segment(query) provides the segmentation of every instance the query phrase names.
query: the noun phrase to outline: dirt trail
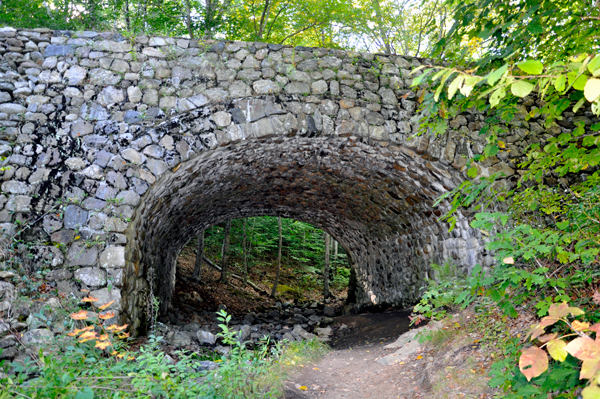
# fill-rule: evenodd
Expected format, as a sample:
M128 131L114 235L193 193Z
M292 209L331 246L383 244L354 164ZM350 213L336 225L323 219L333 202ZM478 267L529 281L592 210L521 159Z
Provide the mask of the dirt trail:
M344 398L361 399L365 398L382 399L400 398L404 399L429 398L437 399L472 398L490 398L494 395L487 385L487 367L483 367L483 360L487 355L477 343L479 338L463 330L452 331L450 325L458 326L466 323L469 318L464 315L450 320L448 324L436 327L444 329L445 342L439 343L435 350L430 347L417 345L407 356L383 366L376 360L396 352L397 348L385 349L386 345L396 341L400 335L409 330L408 311L396 310L384 313L347 316L336 318L336 328L345 323L348 327L341 330L331 343L333 350L323 358L313 363L300 365L296 374L286 382L286 399L333 399Z
M334 350L316 363L301 365L299 373L286 384L286 399L315 398L329 399L346 398L374 398L378 399L397 398L414 398L429 397L423 392L423 384L427 385L428 381L423 376L424 359L388 366L377 364L377 359L395 351L383 347L389 343L397 339L400 334L409 330L408 310L395 310L382 313L353 315L336 318L336 324L349 326L330 343Z
M352 349L334 350L316 363L304 365L303 370L286 384L286 399L302 399L315 398L326 399L349 398L355 399L370 398L378 399L397 398L431 398L425 391L423 385L429 383L423 376L424 360L386 366L378 364L375 360L394 351L383 349L384 344L380 343ZM305 392L300 387L307 387Z

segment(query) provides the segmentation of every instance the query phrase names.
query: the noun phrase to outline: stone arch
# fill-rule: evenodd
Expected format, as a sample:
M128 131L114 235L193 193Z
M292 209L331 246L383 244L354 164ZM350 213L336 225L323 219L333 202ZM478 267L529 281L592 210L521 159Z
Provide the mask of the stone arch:
M84 288L114 310L143 332L147 294L153 289L168 303L171 280L159 287L148 283L148 269L170 276L174 255L194 230L230 217L266 214L296 217L331 232L353 256L360 289L358 304L409 304L415 301L430 262L451 259L466 270L478 263L489 266L493 259L481 248L484 240L463 217L451 233L436 219L440 209L431 209L432 199L464 180L466 159L483 151L486 141L477 134L484 125L484 115L471 109L451 120L447 133L410 139L417 128L416 111L418 94L411 89L410 69L433 61L400 56L258 43L198 41L183 38L137 37L126 40L117 33L78 32L0 28L0 155L2 159L0 205L0 231L13 237L25 222L28 228L19 235L30 247L29 267L47 269L45 279L63 292L81 295ZM529 136L518 120L506 141L515 147L476 166L483 177L499 171L511 176Z
M323 125L294 110L298 103L295 98L272 96L232 101L227 103L207 104L199 109L177 116L139 133L139 138L149 134L156 141L190 142L189 159L165 170L139 202L127 231L126 266L124 270L122 296L122 315L138 330L143 331L148 294L152 293L160 299L162 312L166 311L173 292L176 260L180 250L198 231L228 219L265 215L289 217L310 223L331 233L351 255L358 280L357 300L361 304L380 304L406 306L416 301L431 262L441 262L445 247L455 239L444 224L437 221L441 210L432 208L433 201L442 193L455 187L462 179L459 173L446 165L418 154L406 146L372 137L340 133L345 122L333 122L329 132L325 131ZM482 259L480 255L457 261L467 268ZM460 226L455 234L462 239L469 234L467 226ZM325 108L331 101L322 97L318 103Z

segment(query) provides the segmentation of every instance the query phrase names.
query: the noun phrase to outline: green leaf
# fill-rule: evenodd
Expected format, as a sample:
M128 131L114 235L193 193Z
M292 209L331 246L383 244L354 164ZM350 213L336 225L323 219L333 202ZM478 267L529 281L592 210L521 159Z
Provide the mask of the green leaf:
M556 223L557 227L561 230L563 230L567 229L570 223L568 220L567 221L559 222Z
M527 73L533 75L539 75L543 70L543 65L540 61L536 60L529 60L518 63L517 66L518 68Z
M94 397L94 393L92 389L88 387L86 387L80 391L75 395L75 399L93 399Z
M494 91L490 97L490 103L492 107L493 107L499 104L500 100L505 97L506 93L504 88L503 87Z
M423 80L432 70L433 69L428 69L422 74L414 79L411 86L412 87L418 86Z
M600 55L596 55L590 62L587 66L588 69L590 73L594 76L598 76L596 73L600 74Z
M532 84L526 81L522 80L519 80L511 84L511 91L515 96L520 97L524 97L531 93L533 90L535 86Z
M482 80L482 78L475 76L466 76L464 80L464 84L460 89L461 94L462 94L466 97L468 97L471 93L474 87L478 82Z
M487 82L490 86L492 86L501 78L503 74L507 71L509 64L504 65L498 69L492 72L486 76Z
M494 144L488 144L484 149L484 155L487 157L493 156L497 154L499 152L499 148L498 145Z
M583 75L579 76L577 72L572 72L568 74L568 80L570 85L576 90L583 90L586 84L587 80L587 76Z
M448 99L452 99L459 87L462 83L464 80L464 75L460 74L452 81L448 88Z
M584 89L584 95L586 99L590 102L594 102L600 95L600 79L592 78L587 81L585 86Z
M565 75L561 75L557 77L554 82L554 86L558 92L563 92L565 89L567 79Z
M573 112L577 112L585 102L585 98L581 98L574 106L573 108Z
M477 177L478 173L478 169L474 166L472 166L472 167L468 169L467 174L469 177L473 178Z

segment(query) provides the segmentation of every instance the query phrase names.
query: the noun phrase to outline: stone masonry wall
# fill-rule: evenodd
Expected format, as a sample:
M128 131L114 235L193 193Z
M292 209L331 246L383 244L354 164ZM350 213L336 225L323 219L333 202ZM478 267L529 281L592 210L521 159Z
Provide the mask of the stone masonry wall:
M453 233L436 220L442 210L432 208L433 199L463 181L466 158L482 151L486 143L477 136L485 117L473 111L451 120L451 130L442 136L410 139L415 129L416 94L409 89L409 70L427 60L325 49L293 47L261 43L209 42L179 38L137 37L129 41L117 33L69 32L0 28L0 151L5 169L1 172L0 227L9 238L17 234L28 246L27 268L48 269L45 278L60 291L80 295L80 289L88 289L103 302L113 301L120 318L143 332L149 295L158 295L165 311L172 295L175 261L182 246L200 230L230 218L277 214L305 221L329 231L350 253L359 283L358 299L361 304L414 304L424 279L430 276L429 263L449 260L468 270L478 263L489 266L493 259L483 248L484 239L462 219ZM546 137L539 121L523 119L536 103L527 99L506 140L509 148L479 166L482 176L501 171L512 177L518 157L532 140ZM592 122L586 115L565 119L564 124L576 119Z

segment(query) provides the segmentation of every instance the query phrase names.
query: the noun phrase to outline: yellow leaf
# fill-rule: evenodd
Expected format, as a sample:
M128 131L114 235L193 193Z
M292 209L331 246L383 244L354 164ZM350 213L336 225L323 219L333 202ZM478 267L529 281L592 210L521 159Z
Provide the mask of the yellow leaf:
M104 310L105 309L115 302L114 300L111 301L97 308L100 310Z
M111 344L109 341L97 341L95 347L100 349L103 350L107 348L107 347L112 345Z
M590 326L590 323L586 322L580 322L576 320L572 322L572 326L575 331L583 331L587 330Z
M313 370L319 370L319 368L315 367L314 366Z
M600 95L600 79L590 78L586 83L584 89L584 95L589 102L594 102Z
M565 361L566 357L568 356L568 352L564 349L567 344L564 340L555 340L548 341L547 347L549 353L553 359L561 362Z
M423 356L420 355L415 358L418 360L424 359L423 358Z
M82 237L81 236L77 236L73 239L78 240Z
M500 141L497 142L499 148L500 148L504 149L506 146L504 142Z
M99 299L91 297L86 297L82 299L82 302L94 302L99 300Z
M508 257L504 259L503 258L503 263L508 264L514 264L514 258L512 257Z
M581 393L583 399L596 399L600 398L600 387L597 385L593 385L585 388Z
M308 390L309 389L305 386L301 386L297 389L304 391Z
M75 320L85 320L88 318L87 311L83 310L80 311L72 314L71 313L70 317Z
M111 312L106 312L102 314L99 315L99 318L105 320L107 320L113 318L115 316L115 312L113 311L109 311Z

